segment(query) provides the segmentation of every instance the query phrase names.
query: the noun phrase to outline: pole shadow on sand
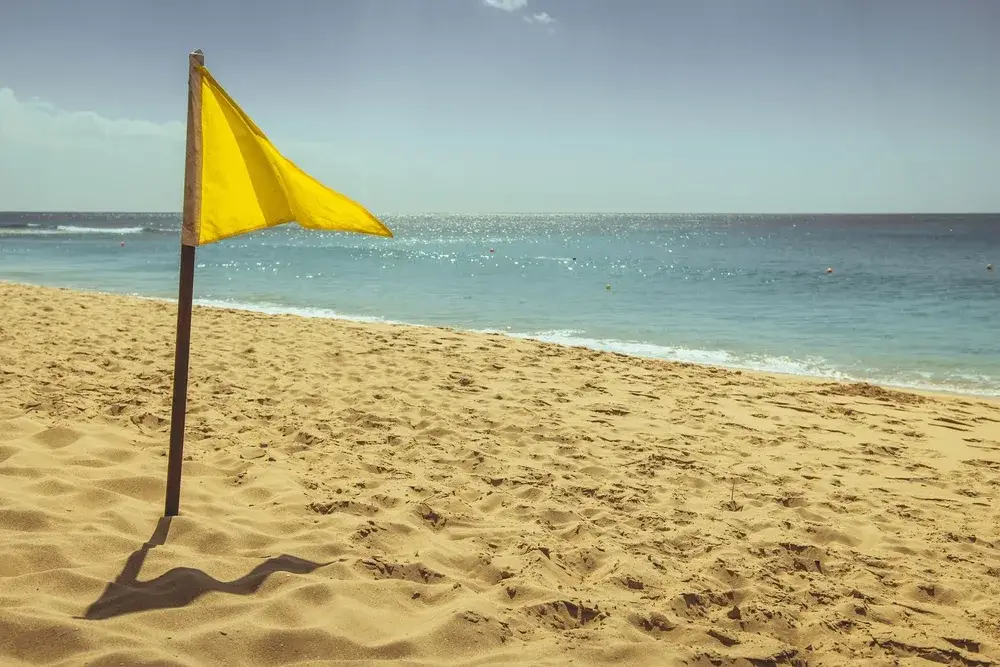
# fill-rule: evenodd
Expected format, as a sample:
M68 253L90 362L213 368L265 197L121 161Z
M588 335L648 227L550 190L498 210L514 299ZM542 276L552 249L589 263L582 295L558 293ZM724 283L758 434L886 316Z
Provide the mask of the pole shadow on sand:
M281 571L296 574L305 574L330 563L318 563L288 555L270 558L256 567L244 576L232 581L220 581L200 570L192 568L174 568L149 581L139 581L138 577L147 554L152 548L165 544L172 517L165 516L160 519L152 536L142 547L130 555L118 577L108 585L98 600L91 604L81 618L89 620L98 620L111 618L129 613L186 606L207 592L221 592L236 595L248 595L254 593L272 573Z

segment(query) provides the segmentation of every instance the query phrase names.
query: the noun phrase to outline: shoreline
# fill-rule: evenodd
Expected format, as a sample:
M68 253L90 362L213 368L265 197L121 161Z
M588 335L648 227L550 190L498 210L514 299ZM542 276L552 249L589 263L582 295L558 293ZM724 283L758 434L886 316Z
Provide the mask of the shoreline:
M584 344L577 345L545 339L537 334L493 330L467 329L445 325L416 323L387 319L380 316L353 316L340 314L330 309L309 307L284 306L268 304L230 303L195 298L194 309L201 308L278 317L295 317L385 326L437 330L461 334L484 335L499 335L518 340L525 340L572 349L584 349L601 353L692 366L825 383L869 385L932 396L962 397L1000 403L1000 392L990 393L945 388L937 386L895 383L863 378L832 376L767 370L740 365L732 365L673 359L660 356L636 354ZM126 298L176 305L176 297L160 297L68 287L43 285L0 279L0 285L6 284L34 288L58 290L83 294ZM614 341L620 343L630 343L630 341ZM595 344L602 342L594 339Z
M0 282L0 664L313 665L338 659L411 665L446 664L629 665L894 664L911 657L973 665L1000 662L1000 402L725 369L614 354L489 334L202 308L194 316L180 516L162 522L177 310L171 303Z

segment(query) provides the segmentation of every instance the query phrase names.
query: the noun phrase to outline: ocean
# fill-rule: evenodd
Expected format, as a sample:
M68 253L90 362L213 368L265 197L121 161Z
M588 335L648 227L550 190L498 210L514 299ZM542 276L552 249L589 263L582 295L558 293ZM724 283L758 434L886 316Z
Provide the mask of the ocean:
M198 248L195 287L196 303L266 312L455 327L672 360L968 394L1000 395L1000 215L892 215L426 214L383 216L395 239L308 231L289 225ZM177 214L0 213L0 280L176 300L180 222Z

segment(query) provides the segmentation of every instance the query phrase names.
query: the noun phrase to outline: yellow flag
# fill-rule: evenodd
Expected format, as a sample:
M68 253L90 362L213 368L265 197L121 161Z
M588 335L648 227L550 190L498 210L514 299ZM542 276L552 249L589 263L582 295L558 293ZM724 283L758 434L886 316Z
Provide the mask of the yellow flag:
M393 233L361 205L323 185L280 154L263 133L216 81L203 65L194 65L191 80L193 101L188 120L194 133L194 142L189 141L187 169L193 171L193 177L188 179L182 241L186 245L199 246L245 233L295 221L304 228L356 232L391 237Z

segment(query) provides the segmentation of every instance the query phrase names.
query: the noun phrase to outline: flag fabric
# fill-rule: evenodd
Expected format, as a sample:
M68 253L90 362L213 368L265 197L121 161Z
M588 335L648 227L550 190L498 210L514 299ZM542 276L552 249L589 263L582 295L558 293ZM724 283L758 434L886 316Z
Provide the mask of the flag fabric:
M225 91L203 65L196 65L191 78L193 104L189 121L195 132L194 151L189 147L188 168L196 171L191 182L194 198L193 211L185 210L182 244L194 246L203 245L238 235L294 221L305 228L353 232L392 237L392 232L360 204L326 187L282 155L256 125Z

